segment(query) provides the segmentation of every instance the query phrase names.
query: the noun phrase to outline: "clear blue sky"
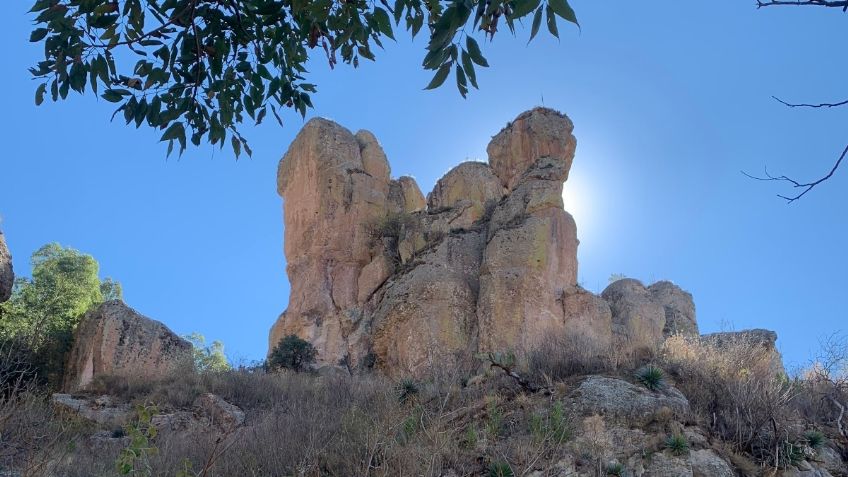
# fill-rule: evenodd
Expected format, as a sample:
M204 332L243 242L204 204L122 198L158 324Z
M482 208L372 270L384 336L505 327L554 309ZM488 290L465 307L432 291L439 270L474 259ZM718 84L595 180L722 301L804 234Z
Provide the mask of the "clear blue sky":
M566 190L578 223L580 279L593 292L602 289L613 272L651 281L668 278L694 293L701 329L764 327L778 331L780 348L790 364L806 361L823 335L848 327L844 302L848 259L848 169L798 203L788 206L774 196L778 188L746 179L738 171L770 169L807 178L827 169L848 140L843 127L848 111L790 111L769 97L815 101L846 99L848 64L839 50L848 40L842 12L815 8L754 9L754 1L682 2L678 1L628 2L573 0L583 31L560 24L561 42L545 34L526 47L527 30L514 39L504 32L482 47L492 67L477 73L481 89L463 100L451 85L435 92L421 91L431 76L420 69L424 43L402 34L373 63L330 71L323 60L312 63L312 80L320 86L312 113L333 119L353 130L364 128L375 132L390 158L394 175L412 174L426 193L451 166L467 159L484 159L489 138L521 111L542 103L567 113L576 124L577 156ZM28 41L31 24L27 2L10 2L0 28L0 43L6 46L0 86L2 93L0 177L0 214L18 274L29 274L29 254L53 240L95 255L104 274L122 281L127 303L183 334L195 331L225 342L231 359L259 359L265 354L268 329L288 302L288 286L283 255L281 201L275 192L275 167L304 120L290 113L283 129L273 121L243 130L253 143L254 157L236 162L230 154L205 148L188 150L181 160L167 159L155 133L109 122L111 103L74 94L64 103L33 106L34 88L27 69L40 54Z

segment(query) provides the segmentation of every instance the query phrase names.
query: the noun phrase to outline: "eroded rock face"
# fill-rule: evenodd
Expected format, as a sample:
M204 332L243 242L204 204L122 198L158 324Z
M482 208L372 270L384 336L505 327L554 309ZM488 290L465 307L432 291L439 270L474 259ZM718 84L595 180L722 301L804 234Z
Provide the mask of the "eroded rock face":
M505 187L511 191L519 183L522 177L539 158L547 157L559 166L551 170L551 180L557 180L561 183L567 179L576 148L576 140L571 134L574 125L567 116L547 108L536 108L521 114L494 137L487 149L490 164Z
M0 230L0 302L4 302L10 298L14 282L14 275L11 255L7 247L4 234Z
M455 364L457 360L477 353L514 351L519 357L552 336L579 342L603 355L616 343L629 343L653 352L661 345L666 329L697 333L691 296L673 285L661 283L648 290L638 282L611 286L602 299L577 286L577 236L575 219L563 209L562 191L574 157L576 142L571 121L564 115L546 108L536 108L520 115L493 138L488 148L489 162L463 162L441 177L425 200L413 178L407 176L391 180L389 163L375 136L365 130L354 133L326 119L311 119L300 132L281 161L278 170L278 191L284 200L285 251L291 288L289 307L272 327L269 339L269 353L285 335L294 334L311 342L318 351L317 368L334 367L355 371L375 367L394 377L422 376L435 366Z
M663 306L665 313L665 325L663 331L664 336L668 337L677 334L681 334L685 336L698 336L699 334L695 311L695 307L692 295L671 282L667 281L659 281L647 288L653 300Z
M666 312L662 304L656 301L649 290L638 280L628 278L613 282L600 295L608 302L612 312L613 331L619 347L629 349L636 357L651 356L663 342L666 319Z
M137 378L153 378L163 376L178 366L192 363L192 345L175 334L163 324L143 316L120 301L115 300L102 304L85 315L75 331L74 343L69 355L63 380L63 389L67 392L75 392L86 388L96 376L109 375Z

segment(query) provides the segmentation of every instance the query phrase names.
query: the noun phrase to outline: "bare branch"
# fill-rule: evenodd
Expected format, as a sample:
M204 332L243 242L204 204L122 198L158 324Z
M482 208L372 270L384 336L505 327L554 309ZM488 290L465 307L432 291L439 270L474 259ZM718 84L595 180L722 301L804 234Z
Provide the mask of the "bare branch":
M794 108L798 107L819 108L830 108L848 105L848 100L846 100L834 103L819 103L815 104L811 103L789 103L773 95L772 98L784 105L790 107Z
M848 7L848 0L770 0L766 1L762 0L757 0L757 8L786 5L791 6L818 6L834 8L843 8L844 12Z
M794 196L787 196L778 194L779 197L787 201L787 203L791 203L799 199L805 195L816 186L831 178L839 167L848 152L848 146L846 146L836 162L828 173L815 181L803 183L784 175L776 176L771 175L766 169L763 176L756 176L749 174L745 171L741 171L744 175L752 179L763 181L774 181L787 182L791 184L793 188L802 189L801 192Z

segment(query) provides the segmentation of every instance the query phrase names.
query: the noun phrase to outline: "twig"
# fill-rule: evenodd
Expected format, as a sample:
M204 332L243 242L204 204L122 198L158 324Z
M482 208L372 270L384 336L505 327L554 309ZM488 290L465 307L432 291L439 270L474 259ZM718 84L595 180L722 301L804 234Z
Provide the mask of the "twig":
M799 199L805 195L818 185L831 178L840 166L848 151L847 145L829 172L821 178L811 182L802 183L785 175L777 176L771 175L766 169L763 176L755 176L741 170L744 175L752 179L763 181L774 181L787 182L791 184L793 188L804 189L800 193L794 196L787 196L778 194L779 197L787 201L787 203L791 203Z
M790 107L794 108L798 107L819 108L830 108L842 106L848 104L848 100L846 100L834 103L789 103L773 95L772 98L784 105Z

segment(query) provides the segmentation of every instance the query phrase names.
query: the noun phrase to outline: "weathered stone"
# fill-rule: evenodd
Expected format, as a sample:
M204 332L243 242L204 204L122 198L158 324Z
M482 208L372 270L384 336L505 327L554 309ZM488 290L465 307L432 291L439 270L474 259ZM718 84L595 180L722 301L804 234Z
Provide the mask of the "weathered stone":
M572 134L573 124L565 115L548 108L536 108L521 114L494 137L487 148L489 163L505 188L511 191L520 181L523 175L529 170L531 165L541 158L552 158L551 167L545 168L547 180L554 180L560 182L567 180L576 147L576 140Z
M654 300L650 292L637 280L628 278L616 281L611 284L603 291L601 296L608 302L612 313L613 332L619 348L625 349L638 358L653 355L660 347L664 339L665 318L666 314L665 309L661 304Z
M1 303L9 299L11 295L14 282L14 276L12 258L5 241L5 237L2 231L0 231L0 303Z
M679 391L669 385L658 391L651 391L645 388L618 379L600 376L590 376L581 383L569 396L576 409L583 415L592 415L597 414L633 425L647 424L653 420L658 412L669 413L676 419L683 419L688 416L690 409L688 401Z
M358 281L363 268L372 261L372 236L368 228L386 215L389 189L388 166L381 148L370 133L360 132L358 139L346 129L328 120L317 118L309 121L300 132L281 161L278 170L278 191L284 200L285 225L285 251L291 286L289 306L272 328L269 338L269 352L287 335L294 334L310 341L318 351L318 365L335 365L347 359L353 347L358 350L355 354L364 355L365 344L357 339L359 297L369 293L360 293Z
M392 278L375 299L375 308L372 315L373 329L373 352L376 358L376 365L394 377L422 376L434 364L456 364L458 356L471 354L476 325L476 305L479 286L477 272L481 258L484 238L481 231L448 235L431 250L417 257L411 269Z
M663 331L665 338L679 333L686 336L699 336L694 302L691 294L669 281L660 281L647 288L654 302L663 306L665 311L665 325Z
M190 365L192 358L192 345L175 334L163 324L143 316L120 301L115 300L103 304L85 314L75 332L74 341L66 366L62 389L71 392L83 389L91 383L94 378L107 375L131 377L136 379L161 377L179 365Z
M57 393L52 395L52 403L57 409L76 414L85 419L101 424L115 427L119 427L127 422L132 415L132 411L128 405L119 404L115 404L109 399L105 399L99 398L93 401L85 398L78 398L68 394Z
M689 459L692 469L693 477L735 477L735 474L730 465L714 451L710 449L699 450L691 451L689 455Z
M764 358L769 360L775 372L785 374L785 369L782 361L782 357L776 346L777 335L774 331L763 329L751 329L738 331L720 332L701 335L701 340L705 343L720 349L739 345L761 349L763 353Z
M475 222L484 217L487 211L493 208L504 195L506 191L488 164L477 162L464 162L453 168L437 182L432 192L428 195L427 204L428 210L433 211L446 208L461 207L464 211L453 223L453 227L469 227Z
M426 206L426 201L419 187L414 179L408 176L403 176L395 180L392 180L389 184L389 194L388 199L390 212L402 213L403 212L408 213L423 210Z
M193 405L199 410L201 415L209 419L210 423L225 432L230 432L243 424L245 419L245 414L242 409L228 402L222 398L212 393L205 393L198 396Z
M642 477L693 477L693 470L690 464L685 457L668 455L663 452L657 452L651 456L650 461L647 465Z
M365 130L361 130L356 133L355 137L360 147L360 153L364 171L368 174L375 178L388 181L390 177L390 166L383 150L376 138L371 132Z
M563 291L562 302L564 317L562 336L575 343L579 343L586 350L596 353L601 357L610 351L612 336L612 317L610 308L606 301L579 286L572 286Z

